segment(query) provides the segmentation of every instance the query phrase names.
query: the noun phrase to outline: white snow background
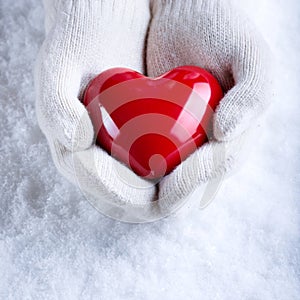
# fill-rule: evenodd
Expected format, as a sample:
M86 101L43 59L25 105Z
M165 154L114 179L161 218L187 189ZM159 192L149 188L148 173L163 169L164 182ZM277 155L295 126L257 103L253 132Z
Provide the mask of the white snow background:
M0 299L123 299L164 300L191 299L264 299L300 299L300 255L299 251L300 207L300 108L299 104L300 56L300 5L298 0L240 0L239 4L255 22L267 40L276 57L277 68L275 101L268 113L255 146L243 168L223 184L215 200L205 210L195 210L187 217L175 216L154 223L137 225L120 223L101 215L87 202L78 189L58 174L52 161L46 141L37 124L34 105L33 64L43 39L43 11L41 3L36 0L0 0L0 158L1 162L0 175Z

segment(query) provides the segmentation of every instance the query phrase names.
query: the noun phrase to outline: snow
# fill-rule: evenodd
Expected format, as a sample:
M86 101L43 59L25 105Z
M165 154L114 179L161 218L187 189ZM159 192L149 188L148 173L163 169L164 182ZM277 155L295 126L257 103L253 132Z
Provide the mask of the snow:
M194 209L189 215L181 214L153 223L136 225L117 222L99 214L82 196L79 189L69 183L58 174L52 162L46 140L37 125L34 109L34 96L32 70L38 49L43 39L43 10L40 2L36 0L20 0L12 1L0 0L0 145L1 177L0 232L0 299L173 299L300 299L299 211L300 179L299 99L300 7L298 0L273 1L269 0L237 1L259 27L274 53L277 65L274 102L266 116L255 146L241 170L224 182L213 202L205 210Z

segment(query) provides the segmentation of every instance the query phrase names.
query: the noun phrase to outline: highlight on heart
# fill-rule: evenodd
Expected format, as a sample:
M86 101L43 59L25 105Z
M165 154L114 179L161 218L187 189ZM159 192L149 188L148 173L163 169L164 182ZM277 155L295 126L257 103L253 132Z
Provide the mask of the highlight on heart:
M124 68L112 68L101 73L90 82L84 93L83 102L92 120L95 132L95 143L139 176L156 183L171 172L192 153L204 144L211 135L212 115L223 95L222 89L215 77L205 70L194 66L183 66L174 69L156 78L149 78L135 71Z

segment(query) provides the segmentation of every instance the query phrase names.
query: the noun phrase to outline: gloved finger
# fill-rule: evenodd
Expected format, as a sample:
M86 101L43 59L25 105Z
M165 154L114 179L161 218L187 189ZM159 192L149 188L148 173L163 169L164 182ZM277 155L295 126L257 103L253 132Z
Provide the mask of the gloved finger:
M110 193L113 197L116 196L114 200L117 204L140 205L151 202L155 199L155 195L156 189L155 184L140 177L123 164L109 155L109 154L96 145L94 145L86 150L74 153L73 158L76 175L80 184L84 188L88 188L88 190L93 191L105 190L106 194Z
M43 45L37 62L35 75L37 103L37 114L40 125L45 134L52 135L70 150L76 151L89 148L93 141L94 131L88 113L78 99L84 88L96 74L110 67L124 65L143 71L143 61L144 43L148 22L149 14L148 0L129 2L124 0L117 4L110 1L73 1L54 1L53 6L59 2L59 15L54 26L48 35ZM120 43L127 44L123 47L119 47Z
M150 76L156 76L180 65L192 64L206 69L216 76L226 93L217 110L214 120L214 135L217 140L223 141L235 138L248 127L256 116L260 115L267 105L270 99L269 95L270 77L270 67L271 56L267 46L261 37L245 17L235 11L233 7L229 2L220 0L186 1L164 1L154 0L152 8L153 14L148 38L147 53L148 72Z
M86 149L92 144L94 136L94 130L88 112L78 98L80 89L80 75L75 64L72 66L68 57L60 56L48 55L45 42L42 48L36 63L35 74L36 102L36 108L37 118L40 126L45 135L50 135L57 139L68 149L74 151Z
M262 114L270 102L271 96L271 63L272 55L268 47L261 37L254 30L250 30L244 23L245 27L236 33L239 44L236 48L237 52L232 58L232 73L235 83L233 87L226 94L219 105L214 116L214 135L217 140L222 141L230 140L235 138L245 130L253 123L254 119Z
M77 50L81 46L78 40L76 44L72 42L72 37L69 33L70 25L70 18L68 12L71 8L72 0L61 1L57 0L52 1L44 0L46 28L47 34L51 27L52 30L47 36L41 48L35 67L36 107L36 111L39 124L45 135L49 135L54 139L58 139L60 143L69 149L74 151L87 148L92 144L94 135L94 130L86 109L78 98L80 91L80 84L81 78L79 64L75 57ZM57 20L57 13L60 13L60 19ZM75 23L73 27L75 31Z
M113 158L100 148L96 146L93 146L87 150L81 151L74 153L70 151L57 140L48 139L53 160L59 172L71 182L79 187L82 193L91 204L102 213L111 217L120 219L129 222L138 222L149 221L153 218L159 217L156 200L157 196L156 186L150 182L143 179L138 176L125 166Z
M239 138L226 142L211 141L205 144L192 154L184 161L171 173L162 179L159 184L159 204L162 211L171 211L176 209L185 202L190 194L195 191L197 187L210 182L215 183L214 179L219 178L222 180L226 173L233 169L246 144L249 137L247 130Z

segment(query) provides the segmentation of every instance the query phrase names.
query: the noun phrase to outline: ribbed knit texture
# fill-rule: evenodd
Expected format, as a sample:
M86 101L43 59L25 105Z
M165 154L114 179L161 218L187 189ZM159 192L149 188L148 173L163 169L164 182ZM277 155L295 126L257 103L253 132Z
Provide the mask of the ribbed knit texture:
M46 13L45 25L46 29L46 37L38 57L35 72L36 96L36 110L39 123L41 128L48 140L55 165L62 174L72 182L79 185L84 194L88 197L94 196L97 200L94 204L100 209L108 202L110 209L127 204L133 207L151 203L157 196L156 186L139 177L107 154L101 148L94 146L94 129L86 110L79 99L89 81L99 73L111 67L122 66L131 68L144 73L144 58L146 35L150 18L149 1L145 0L98 1L80 0L74 1L68 0L44 1Z
M60 172L75 184L79 185L84 194L92 198L92 203L100 210L112 216L135 222L155 219L167 215L184 203L188 195L200 185L227 172L233 165L236 155L235 149L242 144L242 134L265 108L268 102L267 87L268 81L269 59L267 48L262 39L248 22L237 14L226 0L152 0L59 0L44 0L46 15L45 21L46 37L38 57L35 72L36 94L36 111L40 126L47 138L55 164ZM104 70L113 67L128 67L151 76L157 76L179 65L197 65L205 68L217 77L226 93L214 117L214 140L202 147L194 153L156 186L152 183L139 177L94 144L94 130L87 112L80 100L85 87L92 78Z
M213 123L214 140L200 148L160 182L159 191L160 206L162 210L171 210L187 200L187 196L200 185L215 178L223 178L224 174L233 168L235 163L248 135L245 131L256 124L257 119L266 108L270 100L270 64L271 58L266 44L247 19L236 12L229 1L223 0L188 0L182 1L155 0L151 1L152 9L152 17L147 44L147 68L149 76L157 76L179 65L196 65L206 69L216 76L226 93L215 113Z

